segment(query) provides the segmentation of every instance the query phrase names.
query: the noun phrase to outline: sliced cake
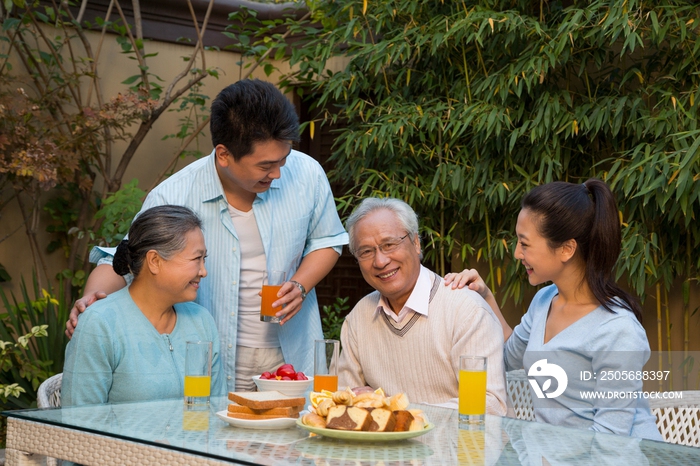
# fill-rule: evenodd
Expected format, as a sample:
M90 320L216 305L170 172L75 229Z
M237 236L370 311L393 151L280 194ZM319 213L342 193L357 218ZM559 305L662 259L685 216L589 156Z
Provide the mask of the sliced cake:
M398 410L393 412L396 417L396 423L394 429L394 431L398 432L403 431L409 431L412 423L414 421L414 417L409 411L405 410Z
M368 430L378 432L393 432L396 422L396 417L391 410L383 408L375 408L370 411L371 421Z
M333 429L351 431L360 431L367 430L371 421L371 417L369 411L363 408L351 407L344 405L330 407L326 420L326 428Z

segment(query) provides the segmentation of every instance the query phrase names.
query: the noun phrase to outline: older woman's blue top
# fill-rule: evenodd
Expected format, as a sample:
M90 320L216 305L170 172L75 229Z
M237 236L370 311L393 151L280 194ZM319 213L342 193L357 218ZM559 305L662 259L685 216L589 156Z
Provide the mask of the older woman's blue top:
M220 344L214 320L206 309L192 302L178 304L174 306L178 318L171 334L160 334L132 300L127 287L114 293L90 306L81 316L73 337L67 347L62 384L62 402L64 406L114 402L136 401L183 397L186 341L212 341L212 396L223 395L227 392L219 356Z

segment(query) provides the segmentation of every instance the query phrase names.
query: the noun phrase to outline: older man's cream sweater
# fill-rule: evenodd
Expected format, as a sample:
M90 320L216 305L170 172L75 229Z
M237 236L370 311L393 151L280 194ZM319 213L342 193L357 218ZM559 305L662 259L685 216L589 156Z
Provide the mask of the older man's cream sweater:
M341 331L342 350L339 365L339 388L364 386L381 387L388 395L404 391L412 403L443 403L457 400L458 393L459 355L487 356L487 413L504 415L506 411L506 390L503 359L503 333L499 322L488 305L477 293L465 288L455 290L445 286L441 277L433 274L433 286L427 317L411 311L399 325L382 312L376 312L380 294L375 291L361 300L347 317Z

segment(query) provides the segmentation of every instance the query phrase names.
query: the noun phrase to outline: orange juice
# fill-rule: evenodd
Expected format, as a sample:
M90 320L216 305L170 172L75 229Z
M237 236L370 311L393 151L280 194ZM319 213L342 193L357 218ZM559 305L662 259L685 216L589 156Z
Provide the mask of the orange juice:
M210 396L211 386L211 376L185 376L184 385L184 397L206 397Z
M486 371L472 371L460 370L459 377L459 415L484 415L486 403L486 387L487 375Z
M323 390L328 390L332 392L337 391L338 387L338 377L335 375L314 375L314 392L320 392Z
M458 440L457 459L460 465L484 465L486 460L485 451L485 434L484 430L468 430L458 429Z
M183 413L183 418L182 429L186 431L207 431L209 428L209 411L192 411L185 410Z
M278 299L277 294L283 285L262 285L262 292L261 315L266 316L273 316L283 308L280 306L273 309L272 304Z

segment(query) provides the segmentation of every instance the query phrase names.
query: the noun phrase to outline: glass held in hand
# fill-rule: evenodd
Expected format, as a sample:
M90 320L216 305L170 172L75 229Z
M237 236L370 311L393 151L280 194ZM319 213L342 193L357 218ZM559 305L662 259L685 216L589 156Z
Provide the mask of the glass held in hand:
M286 271L271 271L263 272L262 292L260 320L264 322L279 323L281 318L276 316L276 313L283 309L281 306L275 307L273 309L272 305L278 298L278 294L282 286L286 280Z

